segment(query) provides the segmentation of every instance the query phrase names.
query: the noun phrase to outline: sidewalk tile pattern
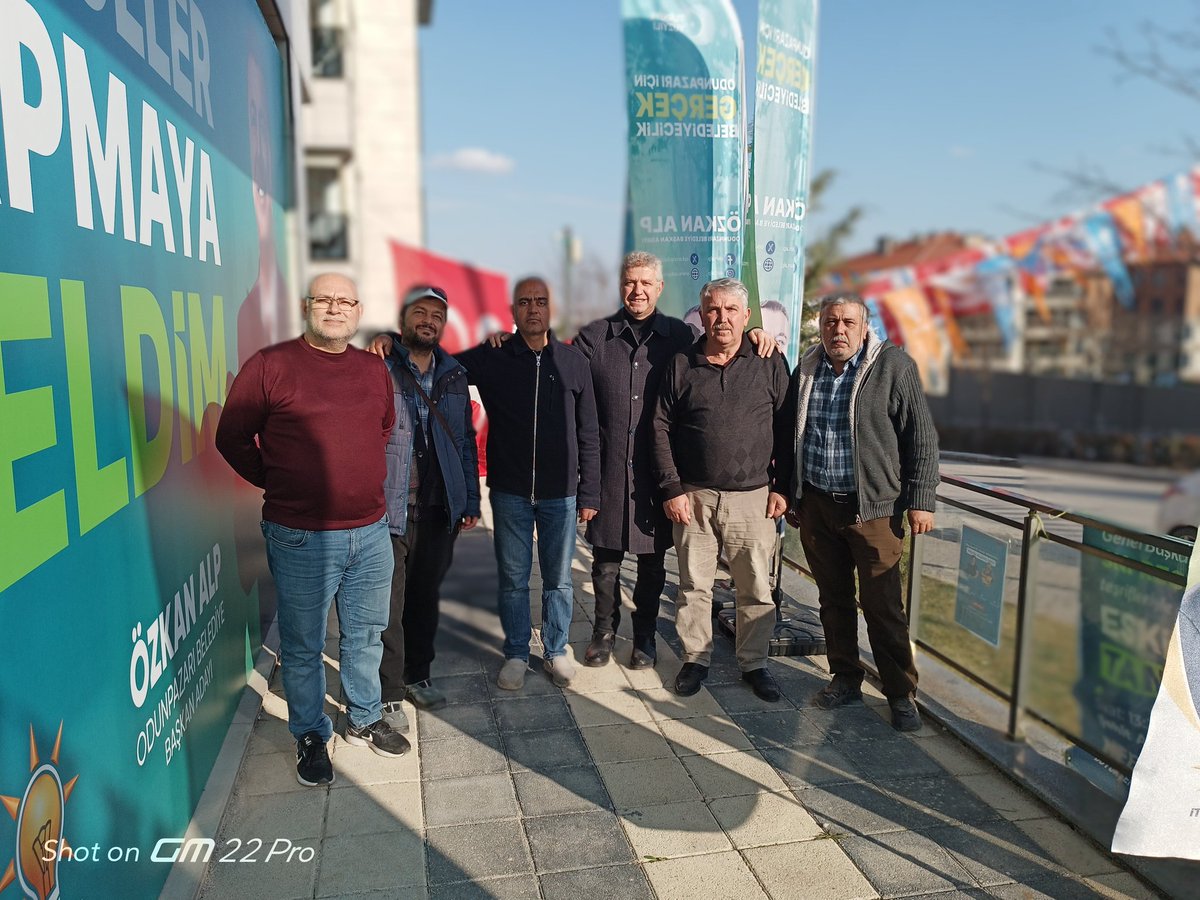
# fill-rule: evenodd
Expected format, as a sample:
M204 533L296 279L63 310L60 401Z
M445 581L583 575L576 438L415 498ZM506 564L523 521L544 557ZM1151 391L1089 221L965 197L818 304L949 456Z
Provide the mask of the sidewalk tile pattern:
M654 670L630 671L628 636L619 635L611 663L598 669L581 666L570 686L560 690L542 673L537 628L525 688L517 693L496 688L501 640L494 599L495 571L488 534L482 529L461 536L445 586L434 679L449 701L441 710L417 710L406 704L414 751L397 761L335 740L331 748L338 781L328 788L302 788L294 778L294 751L277 674L257 721L220 836L284 837L313 850L312 858L245 866L211 865L200 895L206 898L380 897L581 900L594 897L858 900L879 897L1154 897L1154 893L967 747L932 724L910 737L889 728L886 703L868 683L863 705L825 712L810 701L829 676L812 659L773 658L769 663L784 696L780 703L763 703L741 680L730 642L718 637L708 680L698 695L680 699L671 689L681 650L673 625L674 577L669 580L659 624L659 663ZM580 662L590 634L589 548L580 540L570 650ZM341 724L335 632L328 647L329 708ZM632 564L622 572L632 586Z

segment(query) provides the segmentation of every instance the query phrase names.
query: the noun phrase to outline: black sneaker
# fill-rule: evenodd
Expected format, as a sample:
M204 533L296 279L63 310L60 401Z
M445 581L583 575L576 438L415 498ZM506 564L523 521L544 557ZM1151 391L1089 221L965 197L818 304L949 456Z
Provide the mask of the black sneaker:
M836 674L828 684L813 696L812 701L818 707L824 709L831 709L862 700L861 682L846 675Z
M300 784L307 786L314 786L333 783L335 776L326 745L319 732L312 731L303 735L297 742L297 779Z
M891 710L892 725L897 730L903 732L915 732L921 729L922 723L917 706L911 697L901 697L897 698L889 698L889 703Z
M378 756L397 757L406 753L411 749L411 745L405 737L391 727L383 718L363 727L357 727L347 721L345 736L347 743L357 746L369 746Z

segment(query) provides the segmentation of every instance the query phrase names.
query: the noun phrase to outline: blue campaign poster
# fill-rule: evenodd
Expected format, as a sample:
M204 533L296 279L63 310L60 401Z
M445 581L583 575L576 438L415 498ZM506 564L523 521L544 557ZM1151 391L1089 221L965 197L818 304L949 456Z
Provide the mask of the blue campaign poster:
M955 608L955 622L965 629L993 646L998 647L1000 643L1005 572L1008 549L1006 543L967 526L963 525Z

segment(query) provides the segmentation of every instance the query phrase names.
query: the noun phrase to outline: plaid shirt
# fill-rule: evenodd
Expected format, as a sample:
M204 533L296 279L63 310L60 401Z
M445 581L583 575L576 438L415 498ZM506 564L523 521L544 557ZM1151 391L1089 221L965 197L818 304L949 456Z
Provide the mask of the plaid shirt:
M856 488L851 427L849 413L854 381L862 354L862 348L847 362L841 375L836 375L828 359L823 357L817 368L812 386L803 441L803 470L805 479L819 489L831 492L854 492Z
M411 359L407 359L406 364L427 397L433 392L435 361L431 362L424 374L412 363ZM429 435L429 417L430 411L421 394L416 392L416 406L422 429L425 435Z

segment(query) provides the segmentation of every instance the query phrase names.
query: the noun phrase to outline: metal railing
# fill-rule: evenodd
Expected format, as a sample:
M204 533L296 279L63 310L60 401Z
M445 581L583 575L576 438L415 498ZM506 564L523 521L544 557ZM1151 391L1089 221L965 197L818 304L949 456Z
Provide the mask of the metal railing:
M1006 722L994 724L1012 741L1024 740L1026 723L1033 718L1120 773L1128 775L1145 734L1186 577L1191 543L1065 510L1024 495L956 477L942 476L938 496L937 527L927 535L910 536L906 555L910 633L920 650L1006 705ZM979 708L952 710L975 721L985 716ZM969 702L958 696L938 699L945 705ZM787 562L806 572L806 565L791 554Z

